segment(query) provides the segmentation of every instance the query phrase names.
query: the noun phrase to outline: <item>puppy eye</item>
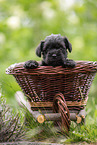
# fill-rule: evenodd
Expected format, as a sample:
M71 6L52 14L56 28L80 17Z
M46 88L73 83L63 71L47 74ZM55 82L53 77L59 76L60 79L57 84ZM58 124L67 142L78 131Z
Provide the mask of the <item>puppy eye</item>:
M57 48L59 49L63 49L63 46L59 44L57 44Z
M62 45L58 44L57 43L56 48L61 48L61 46Z
M63 50L63 47L60 47L60 50Z

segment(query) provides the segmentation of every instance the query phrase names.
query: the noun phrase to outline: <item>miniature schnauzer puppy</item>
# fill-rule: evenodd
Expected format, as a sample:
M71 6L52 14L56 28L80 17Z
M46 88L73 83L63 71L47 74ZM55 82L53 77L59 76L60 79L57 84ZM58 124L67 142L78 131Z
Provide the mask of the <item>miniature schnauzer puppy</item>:
M72 48L72 46L68 39L66 37L62 37L59 33L58 35L51 34L51 35L46 37L44 41L41 41L39 45L36 50L36 52L37 56L41 57L42 55L43 60L39 63L33 60L30 60L26 62L25 61L24 68L29 69L37 68L39 65L42 66L51 66L55 67L57 66L61 66L65 68L66 67L71 67L71 68L75 67L76 63L75 61L68 59L67 58L68 50L71 54Z

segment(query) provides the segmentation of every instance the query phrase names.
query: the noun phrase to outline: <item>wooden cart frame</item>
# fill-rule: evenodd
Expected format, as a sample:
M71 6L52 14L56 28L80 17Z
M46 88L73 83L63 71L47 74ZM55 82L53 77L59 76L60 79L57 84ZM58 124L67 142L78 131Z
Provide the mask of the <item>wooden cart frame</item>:
M76 121L77 123L81 123L85 122L85 107L88 99L88 95L90 87L97 71L97 62L83 61L77 61L77 64L75 68L63 68L60 66L56 67L48 66L41 66L35 69L25 69L23 66L24 63L20 63L12 65L6 70L6 73L9 74L13 75L23 91L28 100L29 104L30 105L25 104L27 108L32 114L36 120L40 123L51 120L56 122L54 123L61 127L62 131L64 128L68 133L68 131L70 127L70 121ZM23 102L23 99L20 101Z

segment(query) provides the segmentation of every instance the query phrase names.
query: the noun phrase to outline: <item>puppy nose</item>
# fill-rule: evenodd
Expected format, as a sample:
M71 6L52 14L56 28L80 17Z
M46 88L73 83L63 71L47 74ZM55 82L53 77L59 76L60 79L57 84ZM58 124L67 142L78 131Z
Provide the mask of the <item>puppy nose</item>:
M56 57L57 55L56 54L52 54L52 57Z

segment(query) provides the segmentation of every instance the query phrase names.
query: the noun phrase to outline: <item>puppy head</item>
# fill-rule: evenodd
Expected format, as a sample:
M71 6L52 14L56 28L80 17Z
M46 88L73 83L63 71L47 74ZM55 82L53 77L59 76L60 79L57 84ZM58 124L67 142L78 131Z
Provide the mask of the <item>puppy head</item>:
M44 41L41 41L39 45L36 50L36 52L37 56L41 57L41 53L43 55L43 59L45 62L46 63L49 65L52 63L52 64L54 67L53 63L55 63L55 66L58 65L61 65L63 61L67 58L67 49L70 53L72 51L72 47L71 44L66 37L62 37L60 34L56 35L52 34L52 35L46 37ZM57 64L56 63L57 60Z

